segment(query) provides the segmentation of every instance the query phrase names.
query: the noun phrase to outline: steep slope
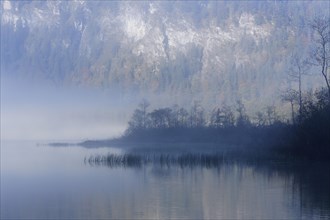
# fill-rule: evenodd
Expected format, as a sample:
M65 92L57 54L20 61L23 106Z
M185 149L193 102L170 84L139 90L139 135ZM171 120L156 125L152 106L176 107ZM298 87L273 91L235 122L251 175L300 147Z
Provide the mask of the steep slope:
M1 62L2 74L17 74L32 78L43 78L58 84L78 85L111 88L115 87L126 93L135 92L142 97L148 94L160 94L177 103L188 102L192 100L201 100L204 105L213 105L223 103L231 104L241 98L246 103L258 103L271 104L276 100L289 64L288 58L293 50L303 53L310 43L307 25L308 16L330 13L326 1L283 1L279 2L255 1L235 1L231 2L221 1L136 2L88 1L1 1ZM309 86L319 86L316 82Z

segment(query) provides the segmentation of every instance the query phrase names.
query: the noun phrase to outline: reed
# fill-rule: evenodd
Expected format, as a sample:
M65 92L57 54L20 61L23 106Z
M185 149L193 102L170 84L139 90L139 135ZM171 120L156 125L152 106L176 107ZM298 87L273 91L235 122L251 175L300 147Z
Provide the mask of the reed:
M97 166L122 167L139 167L145 165L152 165L171 166L190 167L194 167L198 166L203 167L217 167L221 165L229 160L224 153L212 154L201 154L203 153L195 154L188 153L186 154L136 154L127 153L123 154L117 154L97 155L93 155L85 159L84 161L92 166Z

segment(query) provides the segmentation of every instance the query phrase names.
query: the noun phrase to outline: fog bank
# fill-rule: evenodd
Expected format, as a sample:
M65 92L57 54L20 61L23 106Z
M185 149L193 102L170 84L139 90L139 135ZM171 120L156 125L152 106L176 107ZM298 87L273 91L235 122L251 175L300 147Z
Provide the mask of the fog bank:
M121 99L118 93L113 91L97 89L60 87L42 82L30 81L14 79L11 77L5 77L1 76L1 140L77 140L107 138L120 135L124 131L130 112L130 101Z

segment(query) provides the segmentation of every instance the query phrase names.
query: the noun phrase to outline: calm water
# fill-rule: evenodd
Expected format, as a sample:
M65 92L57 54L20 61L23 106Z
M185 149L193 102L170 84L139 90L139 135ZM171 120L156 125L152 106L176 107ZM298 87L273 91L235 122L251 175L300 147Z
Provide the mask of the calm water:
M135 151L133 149L107 148L90 149L79 147L60 147L38 146L33 142L1 142L1 218L23 218L42 219L51 218L56 219L67 218L89 219L93 218L136 219L166 219L173 218L196 219L268 219L330 219L330 167L325 164L286 164L273 162L261 163L224 163L218 166L181 166L174 164L167 166L151 163L140 166L109 166L105 164L91 164L83 161L93 155L105 155L111 153L117 155ZM160 150L145 151L144 155L155 153ZM170 152L176 153L173 147ZM186 148L180 151L189 152Z

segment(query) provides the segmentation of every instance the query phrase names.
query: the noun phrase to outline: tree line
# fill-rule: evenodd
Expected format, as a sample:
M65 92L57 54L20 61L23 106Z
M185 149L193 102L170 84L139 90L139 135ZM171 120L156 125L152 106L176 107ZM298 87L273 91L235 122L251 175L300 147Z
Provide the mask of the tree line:
M151 142L160 143L164 142L211 143L242 145L247 146L267 148L268 147L273 148L285 153L285 155L297 155L318 158L328 158L330 155L330 103L327 88L317 90L313 93L302 94L301 113L298 112L294 123L288 120L284 121L278 114L274 106L268 106L265 111L256 113L254 117L250 117L246 112L244 104L239 100L234 107L224 106L215 108L208 113L197 101L188 109L175 105L171 107L159 108L149 111L150 103L144 99L134 112L129 122L129 125L122 139L123 141L144 142Z
M259 111L252 117L247 114L244 104L239 99L234 107L224 105L221 107L217 107L208 112L201 105L197 100L189 109L176 105L169 107L159 108L149 111L150 103L144 99L134 111L132 116L128 124L129 126L128 130L131 131L138 129L157 128L200 128L204 127L217 128L240 127L263 127L275 124L299 124L311 117L316 112L321 111L327 108L329 104L328 93L326 88L322 88L315 91L315 92L310 91L301 94L301 100L296 92L282 94L282 101L289 101L292 103L292 107L294 110L298 102L299 111L292 110L292 123L288 120L278 114L275 106L267 106L264 112ZM292 96L288 96L288 94L292 94Z
M325 103L330 102L330 24L330 17L326 18L318 17L311 21L309 25L311 30L313 43L308 54L293 52L290 58L290 67L288 70L287 82L289 86L281 95L282 101L291 103L291 120L293 124L300 123L305 119L310 116L310 112L317 107L324 107ZM309 75L313 75L312 67L319 69L326 87L315 91L314 94L310 91L305 93L303 87L304 76ZM313 104L313 99L316 100L317 104Z
M245 139L252 142L261 137L263 145L275 143L297 154L301 153L305 155L330 156L330 40L330 18L316 18L310 24L311 29L313 36L313 45L308 56L301 54L293 53L291 57L291 65L288 71L288 76L287 80L290 86L280 94L282 101L290 103L291 109L291 120L280 117L276 110L275 106L268 106L265 111L259 111L252 117L247 114L245 107L242 101L238 100L234 106L225 106L217 107L209 112L205 110L201 104L196 100L190 108L179 107L177 104L171 107L160 108L149 111L150 104L147 100L143 100L133 114L126 132L126 137L133 135L142 137L144 134L146 139L154 135L159 137L168 135L172 135L176 133L166 133L166 130L185 131L185 136L200 135L200 140L211 139L215 136L215 140L222 139ZM325 82L325 86L315 90L306 91L303 87L304 76L308 74L314 74L310 69L314 66L314 71L318 69L320 74Z
M290 66L287 79L289 87L284 91L280 95L283 102L289 102L291 107L291 120L292 124L301 124L309 118L316 112L325 109L330 102L330 17L315 17L309 24L312 36L312 46L308 55L297 53L292 53ZM135 110L129 124L128 131L133 131L137 129L154 128L173 128L182 127L189 128L204 127L221 128L230 127L261 126L270 125L276 123L282 123L276 111L275 106L268 106L265 112L258 111L252 121L247 114L243 103L239 99L233 108L225 105L221 107L213 109L210 114L207 114L204 108L196 100L189 110L185 108L176 105L171 108L168 107L156 109L148 113L149 102L144 100L139 104L139 108ZM304 75L308 74L312 66L319 68L321 75L324 80L326 87L312 92L303 92L302 83Z
M234 108L226 105L214 108L211 112L207 112L201 105L199 101L195 101L189 109L175 105L171 107L160 108L148 111L150 104L147 100L143 100L135 110L129 122L128 132L140 129L174 128L201 128L205 127L214 128L242 127L255 126L261 126L270 125L276 123L281 123L280 117L278 115L274 106L268 106L265 113L258 112L255 117L251 120L246 111L244 104L239 99Z

